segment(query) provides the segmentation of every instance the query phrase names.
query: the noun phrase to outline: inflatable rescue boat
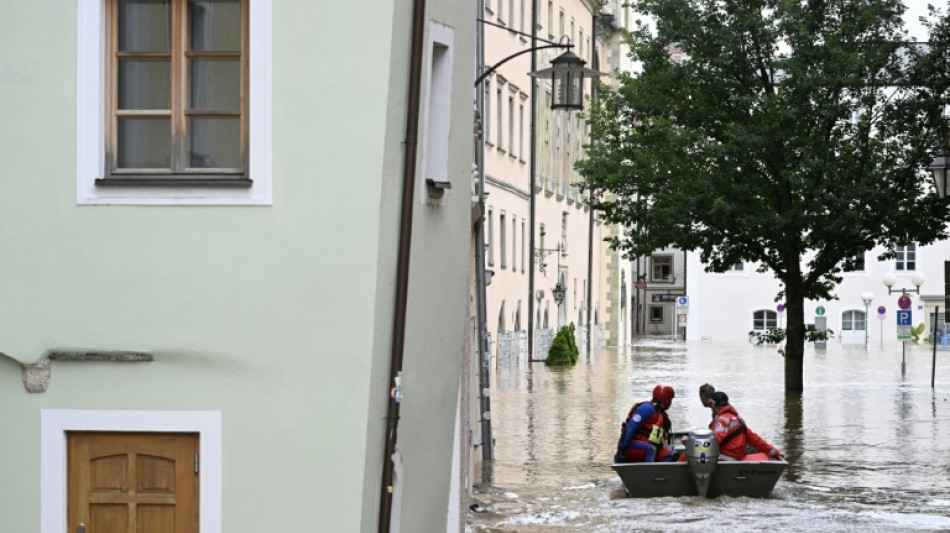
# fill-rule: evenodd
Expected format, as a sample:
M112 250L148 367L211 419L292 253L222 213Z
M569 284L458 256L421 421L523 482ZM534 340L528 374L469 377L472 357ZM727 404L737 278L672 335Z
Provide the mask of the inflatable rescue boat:
M685 449L679 445L675 448L686 454L686 462L615 463L611 466L617 472L631 497L660 497L699 496L713 498L723 495L735 497L742 496L761 498L768 497L788 464L785 460L719 461L718 443L712 430L698 429L689 433Z

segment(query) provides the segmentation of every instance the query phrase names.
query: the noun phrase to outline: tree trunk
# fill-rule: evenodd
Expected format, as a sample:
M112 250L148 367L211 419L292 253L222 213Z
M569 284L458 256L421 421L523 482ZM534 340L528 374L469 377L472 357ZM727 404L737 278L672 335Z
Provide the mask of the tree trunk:
M785 384L786 392L803 392L803 366L805 335L804 312L804 297L800 281L794 281L786 284L786 311L787 315L785 357Z

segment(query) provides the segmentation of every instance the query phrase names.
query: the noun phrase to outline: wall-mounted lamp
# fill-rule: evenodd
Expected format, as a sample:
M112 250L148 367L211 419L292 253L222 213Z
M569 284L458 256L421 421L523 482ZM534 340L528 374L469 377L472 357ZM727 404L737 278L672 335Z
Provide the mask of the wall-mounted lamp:
M940 149L940 153L934 159L929 168L934 178L937 193L939 198L947 199L948 191L948 175L947 170L950 165L950 153L948 153L948 148L945 146Z
M551 109L583 110L584 86L585 78L589 76L600 76L604 73L591 69L585 68L586 61L570 51L566 51L551 61L552 66L529 73L535 77L550 77L552 85L552 97Z
M566 291L566 289L559 280L553 289L552 287L551 293L557 305L561 305L564 299Z

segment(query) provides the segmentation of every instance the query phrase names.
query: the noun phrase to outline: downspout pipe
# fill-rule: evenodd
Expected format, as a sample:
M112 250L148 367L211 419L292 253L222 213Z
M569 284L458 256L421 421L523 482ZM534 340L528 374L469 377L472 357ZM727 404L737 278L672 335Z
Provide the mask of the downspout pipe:
M476 303L477 307L479 404L482 460L493 460L493 439L490 413L491 409L490 394L490 354L488 345L487 314L487 301L485 253L485 157L484 132L480 131L476 144L475 154L478 180L477 191L480 213L475 230L475 245ZM483 22L476 22L476 55L477 71L475 98L480 123L484 125L485 95L484 81L488 71L482 72L485 68L484 41L485 35ZM478 13L484 13L485 0L478 0L477 5Z
M535 239L536 217L536 146L537 142L536 133L536 122L538 113L537 104L537 80L532 78L531 83L530 97L531 105L529 155L530 190L529 195L529 259L528 330L528 361L535 360L534 343L535 328L534 319L535 311L534 307L535 289L535 256L536 244ZM537 11L538 7L538 0L532 0L531 7L531 53L530 72L537 72L537 56L536 49L538 45L537 29L538 23Z
M587 275L588 279L586 301L587 306L586 313L587 324L586 333L587 355L589 359L592 352L591 339L591 331L593 322L591 315L592 311L593 277L593 269L594 227L595 219L593 206L594 202L594 191L592 187L589 192L589 202L588 211L589 215L588 242L588 268ZM598 15L592 12L591 43L592 66L595 70L599 70L599 59L596 46L597 38L596 38ZM591 82L591 105L592 109L597 103L596 82L592 77Z
M391 529L392 502L394 487L393 478L394 466L392 458L396 448L398 424L401 398L397 393L397 383L402 371L405 340L413 213L420 110L426 0L414 0L411 29L409 79L402 179L403 184L397 264L396 291L393 320L389 388L386 392L388 400L382 475L380 486L378 533L389 533Z

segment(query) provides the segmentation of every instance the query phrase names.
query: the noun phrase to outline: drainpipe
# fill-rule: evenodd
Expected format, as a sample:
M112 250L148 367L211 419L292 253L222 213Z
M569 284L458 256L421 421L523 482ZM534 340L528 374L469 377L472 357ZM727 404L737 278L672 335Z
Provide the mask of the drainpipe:
M536 222L535 218L536 202L536 121L538 112L537 107L537 80L532 77L530 94L531 108L529 154L529 171L530 175L529 194L529 260L528 331L528 361L535 361L534 342L535 329L534 318L535 311L534 307L535 289L534 277L535 273L535 234ZM538 0L532 0L531 17L531 53L530 72L535 72L537 68L537 32L538 20L537 16Z
M586 300L587 300L586 318L587 320L586 337L587 355L589 359L592 352L591 339L592 319L591 315L592 313L593 257L594 224L595 220L593 205L594 201L594 192L592 187L589 192L589 205L588 209L589 215L588 248L588 270L587 275L588 279ZM597 21L598 17L597 13L592 13L591 42L592 68L599 71L599 60L596 45ZM596 92L596 81L592 76L591 81L591 108L597 105Z
M490 415L490 356L487 339L487 307L485 253L485 166L483 131L476 141L475 155L478 177L477 193L480 211L480 215L475 227L475 249L476 297L478 332L478 355L479 401L482 460L489 460L493 459L493 440ZM481 77L485 68L484 49L484 24L476 21L476 46L477 76ZM476 85L476 108L482 124L484 124L485 94L484 78ZM477 0L478 14L484 13L484 0Z
M422 65L424 40L425 0L414 0L412 19L410 65L402 179L403 183L397 268L393 334L392 339L389 386L382 476L380 486L380 497L378 533L390 532L393 492L393 475L394 467L392 459L396 446L401 394L399 390L404 352L411 246L411 240L419 122L420 112Z

